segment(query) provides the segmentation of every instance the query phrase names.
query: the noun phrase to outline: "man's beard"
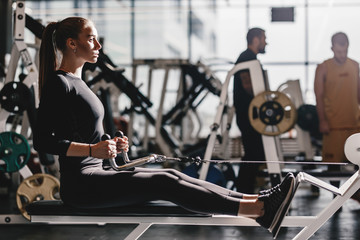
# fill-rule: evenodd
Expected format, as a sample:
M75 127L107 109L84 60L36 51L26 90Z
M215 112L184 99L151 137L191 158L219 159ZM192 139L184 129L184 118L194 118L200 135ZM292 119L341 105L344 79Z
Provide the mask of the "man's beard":
M263 54L266 52L265 49L266 48L262 48L260 49L259 49L258 53Z

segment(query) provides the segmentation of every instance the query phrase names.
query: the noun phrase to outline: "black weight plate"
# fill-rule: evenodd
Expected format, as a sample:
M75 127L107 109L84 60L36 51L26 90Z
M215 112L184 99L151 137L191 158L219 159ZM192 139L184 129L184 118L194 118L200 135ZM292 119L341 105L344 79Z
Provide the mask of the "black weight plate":
M316 106L314 105L306 104L302 104L297 110L298 115L297 119L297 123L300 128L305 131L309 131L310 135L316 138L321 138L321 134L319 130L319 121Z
M5 84L3 88L1 89L0 94L0 101L1 107L8 111L8 112L17 113L21 113L25 110L26 110L30 101L29 100L31 95L30 90L26 85L20 82L10 82L6 84Z

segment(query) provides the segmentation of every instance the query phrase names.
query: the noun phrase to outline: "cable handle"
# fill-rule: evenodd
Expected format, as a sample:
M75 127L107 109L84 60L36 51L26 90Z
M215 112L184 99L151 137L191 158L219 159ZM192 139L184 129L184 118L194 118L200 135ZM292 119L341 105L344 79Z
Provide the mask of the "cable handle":
M117 166L115 159L116 158L110 158L108 159L110 164L113 168L114 168L118 167ZM111 138L109 134L104 134L101 138L102 141L110 140Z
M116 169L120 168L119 167L116 162L115 158L110 158L108 159L110 164L112 168L116 170ZM111 138L109 134L104 134L101 138L102 141L110 140Z
M121 151L121 152L123 159L124 162L126 163L130 163L131 161L129 159L127 152L124 150ZM116 131L115 136L118 137L123 138L124 136L123 132L121 131Z

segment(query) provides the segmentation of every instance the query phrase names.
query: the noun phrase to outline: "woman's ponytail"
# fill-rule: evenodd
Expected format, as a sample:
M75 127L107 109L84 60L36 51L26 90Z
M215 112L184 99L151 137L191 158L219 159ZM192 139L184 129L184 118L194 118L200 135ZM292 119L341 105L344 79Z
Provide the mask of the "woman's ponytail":
M55 47L54 44L54 38L53 40L54 35L59 23L55 22L50 22L46 27L43 32L41 44L40 49L40 55L39 78L39 97L41 97L42 89L44 85L46 80L55 72L57 66L56 53Z

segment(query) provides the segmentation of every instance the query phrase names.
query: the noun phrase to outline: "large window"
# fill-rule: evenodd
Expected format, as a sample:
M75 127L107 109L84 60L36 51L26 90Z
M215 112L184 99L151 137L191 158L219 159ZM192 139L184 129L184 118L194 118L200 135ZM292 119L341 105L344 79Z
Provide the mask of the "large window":
M226 28L227 32L222 31L218 33L219 45L219 50L218 55L224 57L229 57L234 61L239 53L246 48L245 36L248 28L255 27L263 27L266 31L268 45L266 49L266 54L258 56L268 73L271 88L275 90L279 84L287 80L296 79L300 80L303 93L306 102L314 104L313 84L316 65L326 59L332 57L330 38L335 32L342 31L348 35L350 41L349 56L357 61L360 60L357 56L360 51L360 46L357 44L360 40L360 35L354 26L360 19L359 11L360 9L360 2L355 0L297 0L281 1L253 0L233 0L222 4L218 10L221 17L222 25L219 29ZM274 7L294 7L294 22L271 22L271 9ZM234 46L231 51L230 46Z
M133 58L177 58L188 59L195 63L201 59L221 59L225 62L235 62L239 54L246 49L246 34L248 29L252 27L260 27L266 30L268 45L265 53L257 56L267 71L271 90L276 90L278 86L288 80L300 80L303 96L306 103L315 104L313 89L314 74L317 64L332 56L330 38L335 32L342 31L348 35L350 41L349 56L355 60L360 61L358 54L360 50L360 35L355 27L360 20L360 2L356 0L240 0L167 0L94 0L90 1L72 0L33 1L27 0L26 6L30 15L35 18L41 19L44 24L74 15L90 18L95 22L100 36L104 37L104 50L117 65L127 67L126 75L131 79L131 65ZM294 10L294 21L272 21L272 8L281 8L288 7ZM199 111L207 111L205 115L209 118L215 114L218 99L210 98L210 104L204 100L204 106L210 105L214 106L212 114L207 107L199 107ZM222 71L230 70L232 64L224 64ZM221 80L225 80L226 75L222 73ZM143 93L147 92L145 88L140 88Z

